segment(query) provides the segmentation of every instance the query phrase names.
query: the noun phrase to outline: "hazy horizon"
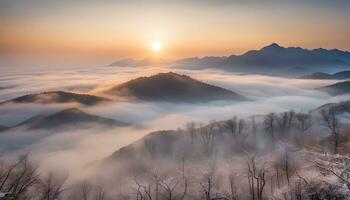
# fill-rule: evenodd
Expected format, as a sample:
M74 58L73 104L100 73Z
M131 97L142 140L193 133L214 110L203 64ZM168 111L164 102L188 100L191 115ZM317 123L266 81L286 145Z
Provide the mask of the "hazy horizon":
M195 1L179 1L175 4L167 1L130 1L126 2L118 1L50 1L38 0L28 1L14 0L8 1L0 1L0 21L2 25L0 29L0 64L3 68L21 66L42 66L46 67L61 66L85 66L107 64L114 60L125 58L135 58L154 57L168 59L175 59L184 57L237 55L253 49L257 49L275 42L283 46L298 46L306 48L320 48L350 50L350 44L348 37L350 30L348 24L350 3L346 1L330 1L326 0L305 2L299 1L268 1L263 3L255 0L249 1ZM150 49L153 42L162 42L162 51L155 54Z

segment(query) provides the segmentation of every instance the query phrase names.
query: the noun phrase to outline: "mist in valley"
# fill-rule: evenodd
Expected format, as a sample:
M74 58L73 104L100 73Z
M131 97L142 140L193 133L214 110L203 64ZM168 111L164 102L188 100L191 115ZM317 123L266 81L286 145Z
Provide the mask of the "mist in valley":
M348 100L348 95L332 96L316 89L337 82L333 80L315 80L274 77L259 75L243 75L215 70L190 70L162 67L140 67L136 68L96 67L83 70L72 69L55 73L41 71L39 77L36 73L14 74L1 77L0 82L7 87L0 92L3 101L23 95L51 91L65 91L103 96L112 100L91 106L75 103L9 103L0 105L0 125L10 127L0 134L0 148L2 157L1 188L17 195L17 199L30 199L33 194L54 195L47 199L207 199L303 199L311 195L322 199L324 195L345 197L350 193L346 187L348 183L341 166L348 162L341 152L347 152L347 109L338 111L334 119L332 108L317 108L328 103L337 103ZM103 92L115 85L142 76L150 76L160 72L170 72L187 75L198 80L236 92L250 100L240 102L222 101L202 102L198 103L150 101L142 101L125 98L116 98ZM99 122L79 123L46 128L33 128L31 124L25 121L38 115L51 116L63 109L77 108L87 114L128 123L126 127L115 127ZM333 142L335 136L339 137L338 151L335 155ZM25 187L22 191L15 187ZM327 124L327 115L331 121ZM22 172L24 178L19 177Z

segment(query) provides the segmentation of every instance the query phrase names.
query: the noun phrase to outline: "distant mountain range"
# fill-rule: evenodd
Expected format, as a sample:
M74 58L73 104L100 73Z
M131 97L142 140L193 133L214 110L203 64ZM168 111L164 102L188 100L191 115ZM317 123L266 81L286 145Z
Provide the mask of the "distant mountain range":
M343 70L350 69L350 52L338 50L337 49L329 50L320 48L310 50L298 47L290 47L286 48L274 43L265 47L264 47L259 50L252 50L240 55L233 55L226 57L217 57L211 56L200 58L187 58L171 62L164 62L164 64L170 64L174 66L195 69L212 68L235 72L244 73L260 74L284 76L300 76L314 72L322 72L333 73ZM126 66L141 66L145 64L144 60L142 61L131 60L116 61L111 65L116 66L121 65ZM146 62L148 65L151 64Z
M116 86L106 91L109 94L129 97L141 100L152 101L181 102L191 103L215 101L219 100L240 101L247 100L246 98L234 92L193 79L190 77L185 75L181 75L171 72L167 73L161 73L148 77L141 77Z
M35 116L15 126L10 128L11 129L15 128L24 127L28 129L52 129L64 126L80 126L86 124L92 123L104 126L127 126L131 124L122 122L112 119L102 117L86 113L79 109L75 108L70 108L48 115L41 115Z
M342 81L344 82L339 82L331 85L319 88L318 89L329 94L334 95L338 95L349 94L350 92L350 81Z
M337 80L350 79L350 71L342 71L337 73L331 74L319 72L314 73L309 75L302 76L301 79L322 79Z
M177 61L178 64L185 65L193 65L213 67L231 71L246 73L271 74L274 75L296 75L300 73L302 74L309 71L325 71L327 72L348 69L350 68L350 52L335 50L318 49L310 50L297 47L291 47L285 48L275 43L258 50L253 50L238 56L233 55L228 57L209 57L193 59L188 59Z
M92 95L75 93L62 91L53 91L49 92L45 92L37 94L30 94L22 96L6 101L0 103L0 104L13 103L39 103L43 104L56 103L77 103L82 104L88 106L96 105L96 104L109 101L109 99Z

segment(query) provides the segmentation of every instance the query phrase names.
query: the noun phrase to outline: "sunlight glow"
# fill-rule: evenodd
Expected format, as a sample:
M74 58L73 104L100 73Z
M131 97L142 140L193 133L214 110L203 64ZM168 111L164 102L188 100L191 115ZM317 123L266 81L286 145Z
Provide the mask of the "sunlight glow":
M152 46L152 50L155 52L159 52L161 50L162 46L163 45L159 42L153 42L151 48Z

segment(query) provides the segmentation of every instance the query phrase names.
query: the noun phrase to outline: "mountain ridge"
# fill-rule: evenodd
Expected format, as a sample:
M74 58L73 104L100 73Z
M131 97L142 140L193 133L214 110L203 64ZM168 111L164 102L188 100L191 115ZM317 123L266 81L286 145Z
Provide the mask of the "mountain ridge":
M79 125L89 123L96 123L101 125L110 126L126 126L130 125L130 124L112 119L102 117L84 112L77 108L69 108L47 115L38 115L30 118L10 128L26 127L31 130L34 129L48 129L55 128L68 125Z
M326 86L319 88L318 89L331 95L341 95L350 93L350 81L344 81L340 82L337 82L337 83Z
M14 103L39 103L43 104L58 103L78 103L83 105L90 106L109 101L109 99L102 97L86 94L80 94L71 92L61 91L48 91L50 92L45 92L33 94L29 94L21 96L8 100L1 102L0 101L0 106L1 104Z
M311 74L300 77L302 79L324 79L335 80L350 79L350 71L342 71L332 74L325 73L321 72L318 72Z
M221 56L212 56L183 58L170 62L158 62L162 64L168 64L177 67L194 69L213 68L228 71L242 73L248 73L268 75L287 76L291 76L296 77L319 71L323 72L332 73L350 68L350 52L336 49L330 49L330 50L322 48L311 49L307 49L299 47L284 47L276 43L274 43L257 50L251 50L239 55ZM143 62L135 62L135 59L132 64L135 66L142 66ZM124 62L123 64L127 65L128 63Z
M133 97L140 100L151 101L182 102L194 103L195 102L206 102L220 100L225 100L242 101L248 99L232 91L205 83L192 78L186 75L180 75L173 72L169 72L167 73L159 73L155 75L147 77L141 77L134 79L113 87L107 91L107 93L120 96Z

